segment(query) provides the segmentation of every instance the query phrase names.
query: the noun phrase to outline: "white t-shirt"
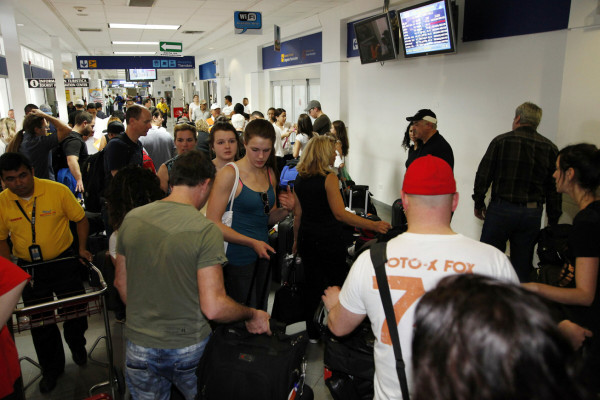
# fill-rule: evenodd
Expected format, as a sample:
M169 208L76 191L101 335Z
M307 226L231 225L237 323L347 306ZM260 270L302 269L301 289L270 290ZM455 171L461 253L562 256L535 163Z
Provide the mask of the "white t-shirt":
M117 255L116 248L117 241L118 231L113 231L110 237L109 238L109 253L112 258L116 259Z
M281 138L282 133L281 129L275 124L273 124L273 126L275 130L275 145L274 143L275 156L279 157L283 157L284 155L282 137Z
M196 109L200 109L200 103L197 105L193 102L189 104L189 110L188 115L191 121L192 120L193 122L194 114L194 110Z
M295 141L299 142L300 144L299 156L301 156L304 148L308 142L309 140L309 138L307 134L303 133L297 133L296 136Z
M388 260L386 267L392 300L399 323L398 329L409 388L412 387L412 368L411 351L415 306L425 291L433 289L441 278L458 273L476 273L500 279L518 284L518 278L506 255L492 246L476 241L459 234L451 235L433 235L404 233L388 242L387 250ZM374 381L375 399L402 399L401 392L396 370L393 350L387 329L382 343L382 333L385 317L369 252L365 251L355 262L344 284L339 297L341 305L349 311L356 314L368 314L376 340L374 350L376 371Z
M225 105L222 110L222 114L228 116L233 112L234 108L234 106L233 105L227 106L229 105Z

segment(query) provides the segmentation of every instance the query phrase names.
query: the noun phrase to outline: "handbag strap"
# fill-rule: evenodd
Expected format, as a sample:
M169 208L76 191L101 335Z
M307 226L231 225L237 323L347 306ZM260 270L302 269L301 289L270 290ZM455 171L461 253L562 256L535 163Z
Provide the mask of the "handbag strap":
M229 165L233 167L235 171L236 174L234 184L228 200L228 202L230 206L228 211L232 211L236 192L238 187L239 179L240 175L239 174L239 170L237 166L234 162L229 162L231 163L226 164L226 166Z
M398 332L396 319L393 307L389 286L385 269L385 265L387 261L387 256L386 252L387 242L378 242L373 245L370 250L371 261L374 267L380 295L382 302L385 314L389 332L393 347L396 363L396 368L401 388L402 396L403 400L409 400L408 385L405 370L405 364L403 360Z

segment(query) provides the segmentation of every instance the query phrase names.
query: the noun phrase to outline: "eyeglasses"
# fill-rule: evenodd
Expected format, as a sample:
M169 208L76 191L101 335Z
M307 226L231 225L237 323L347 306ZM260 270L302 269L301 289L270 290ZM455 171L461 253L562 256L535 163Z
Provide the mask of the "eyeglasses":
M267 192L261 192L260 195L261 195L261 199L264 205L264 211L265 215L269 215L270 213L269 201Z

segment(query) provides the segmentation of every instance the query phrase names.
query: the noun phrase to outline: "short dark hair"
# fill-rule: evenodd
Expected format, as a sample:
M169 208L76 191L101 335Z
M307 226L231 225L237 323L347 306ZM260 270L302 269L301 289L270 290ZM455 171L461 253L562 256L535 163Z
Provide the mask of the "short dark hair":
M85 111L80 111L78 112L77 112L74 119L74 123L75 125L79 125L83 123L84 122L91 123L93 119L93 116L89 113Z
M147 110L147 109L138 105L135 104L127 108L125 115L125 119L128 124L129 124L130 118L139 119L141 114L142 114L143 110Z
M189 131L193 132L194 141L197 141L197 131L194 125L189 124L189 123L182 122L175 125L173 135L174 135L174 139L177 140L178 133L182 131Z
M160 109L153 107L150 110L152 117L155 118L163 116L164 118L164 115Z
M153 103L152 102L152 99L151 98L147 98L143 100L142 104L144 104L144 105L148 103L149 102Z
M225 98L227 100L230 102L232 102L232 96L228 95L226 95Z
M86 110L89 109L96 109L96 103L91 102L87 104L86 109Z
M539 399L581 399L585 397L575 378L573 349L558 329L556 322L552 318L548 307L543 299L517 285L475 274L459 274L442 279L437 287L423 296L416 309L412 350L414 374L414 391L416 400L434 399L443 400Z
M23 122L23 127L24 131L33 134L35 134L35 128L42 128L44 123L44 118L42 117L31 114L27 114Z
M252 115L256 117L260 117L258 118L264 119L264 114L261 112L257 110L257 111L252 112L251 116Z
M113 117L117 117L122 122L124 122L125 118L125 114L122 111L116 110L110 115Z
M177 157L173 164L172 168L169 174L169 183L173 186L185 186L194 187L205 182L208 179L214 179L216 172L216 168L210 159L204 153L197 150L191 150Z
M102 109L103 106L102 105L100 102L96 102L95 104L95 108L98 109Z
M28 157L21 153L13 152L7 152L0 156L0 176L4 177L3 176L3 171L14 171L18 170L21 166L25 166L28 170L32 171L33 167L31 162Z
M24 109L25 114L26 114L30 113L33 109L37 109L40 108L36 105L31 103L25 106Z

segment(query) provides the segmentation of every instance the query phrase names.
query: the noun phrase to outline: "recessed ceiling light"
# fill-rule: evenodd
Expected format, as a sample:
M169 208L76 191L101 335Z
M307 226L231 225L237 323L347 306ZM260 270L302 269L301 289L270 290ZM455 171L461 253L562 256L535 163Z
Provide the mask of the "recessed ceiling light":
M18 28L19 27L23 27L25 25L21 23L17 23Z
M116 51L118 52L113 52L113 54L118 55L122 55L126 54L131 55L153 55L157 53L155 52L149 52L139 51L141 52L133 51Z
M129 24L113 23L109 23L109 28L132 29L146 29L151 30L149 29L162 30L177 30L182 25L160 25L138 24Z
M144 42L126 41L112 41L112 44L115 45L159 45L159 42Z

